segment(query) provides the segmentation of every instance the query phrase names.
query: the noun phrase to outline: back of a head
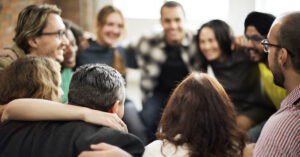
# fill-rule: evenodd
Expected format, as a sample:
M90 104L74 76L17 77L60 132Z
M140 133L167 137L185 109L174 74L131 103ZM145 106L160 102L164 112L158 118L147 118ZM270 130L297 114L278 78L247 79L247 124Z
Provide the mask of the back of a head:
M124 80L120 73L116 70L106 65L100 64L88 64L82 66L78 68L74 74L73 73L72 79L70 84L68 98L69 96L69 102L75 105L84 106L90 108L108 112L112 107L118 99L122 105L124 103L125 91Z
M246 18L244 24L245 29L245 33L248 26L254 26L256 29L261 35L266 37L272 24L275 19L275 16L271 14L259 12L253 11L254 12L249 13Z
M162 6L160 12L162 17L162 12L163 8L168 7L166 8L171 8L180 7L182 9L183 13L185 13L182 5L179 3L175 1L169 1L165 2Z
M282 19L281 25L279 29L278 35L277 37L278 43L281 47L286 48L289 52L290 53L293 67L298 74L300 74L300 28L300 12L291 12L293 13L289 13L277 19Z
M18 16L17 27L16 25L15 32L15 36L13 40L14 40L17 46L24 50L26 54L29 53L30 45L29 47L28 40L31 38L39 36L42 32L42 30L46 27L47 21L47 17L50 13L59 14L60 16L61 10L56 7L55 5L44 4L42 5L32 5L28 6L21 11Z
M60 101L59 91L59 84L58 79L60 76L60 67L59 63L49 58L44 57L28 56L20 58L14 62L4 70L0 77L0 104L5 104L15 99L20 98L38 98L56 101Z
M190 75L180 83L171 96L163 113L159 127L162 131L157 133L158 139L166 139L176 145L181 145L184 143L188 144L191 156L233 156L239 153L243 147L244 137L242 133L238 131L235 120L236 115L232 104L228 96L222 86L214 79L206 74L195 72Z

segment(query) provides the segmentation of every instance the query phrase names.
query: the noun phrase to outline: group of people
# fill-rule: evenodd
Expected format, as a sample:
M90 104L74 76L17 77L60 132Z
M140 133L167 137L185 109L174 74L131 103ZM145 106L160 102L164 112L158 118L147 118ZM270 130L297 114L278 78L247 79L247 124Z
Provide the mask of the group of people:
M125 21L121 12L113 6L106 6L99 11L97 18L97 33L95 38L90 38L81 30L66 20L61 20L59 8L52 5L31 5L22 10L19 14L14 40L16 45L0 50L0 113L3 121L0 125L0 156L103 156L220 156L300 156L299 140L300 114L299 100L300 96L300 51L299 42L300 12L289 13L276 18L270 14L252 11L245 19L245 36L235 37L228 23L218 19L209 21L201 26L196 34L184 29L185 15L183 7L177 2L167 0L160 9L163 32L143 37L125 47L116 46L117 41L124 35ZM126 97L125 87L126 67L139 68L141 72L141 84L143 108L141 112L137 112L132 101ZM69 103L62 105L61 101ZM120 119L124 116L124 122Z

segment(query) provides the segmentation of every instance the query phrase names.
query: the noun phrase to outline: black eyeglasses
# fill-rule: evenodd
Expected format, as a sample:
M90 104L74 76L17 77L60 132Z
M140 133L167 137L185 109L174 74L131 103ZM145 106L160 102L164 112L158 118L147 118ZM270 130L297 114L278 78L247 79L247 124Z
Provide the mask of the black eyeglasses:
M66 35L66 30L60 30L56 32L44 32L40 34L41 36L44 35L58 35L59 37L60 38L61 38Z
M261 41L261 43L264 47L264 51L267 53L269 53L270 48L271 46L279 48L283 48L279 45L277 45L269 43L268 39L265 39Z
M270 48L271 46L279 48L284 48L279 45L273 44L268 41L268 39L265 39L261 41L261 43L264 47L264 51L267 53L269 53ZM295 55L293 53L286 48L285 48L289 54L293 57Z

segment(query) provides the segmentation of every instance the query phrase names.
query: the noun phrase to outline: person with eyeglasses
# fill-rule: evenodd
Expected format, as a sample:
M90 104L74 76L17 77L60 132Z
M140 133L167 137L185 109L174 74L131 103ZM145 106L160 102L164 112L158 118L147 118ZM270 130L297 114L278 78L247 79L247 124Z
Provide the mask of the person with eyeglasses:
M269 118L264 126L252 153L254 157L288 156L293 157L300 156L300 113L300 40L300 29L299 31L300 23L300 11L296 12L291 12L283 15L276 18L271 27L266 40L264 40L260 43L264 46L265 51L268 55L268 65L274 77L274 83L279 86L283 87L287 90L288 94L280 105L280 109Z
M252 11L254 12L249 13L246 18L244 23L245 29L245 36L240 37L237 44L242 47L246 48L250 55L251 60L258 63L258 65L263 86L263 88L268 96L272 102L272 105L276 107L276 109L280 109L280 104L287 94L286 90L278 86L273 83L273 76L270 70L267 66L267 55L264 51L264 47L260 44L266 37L268 33L273 21L275 20L275 16L271 14L260 12ZM260 134L261 130L265 123L268 117L268 116L261 122L254 127L249 130L248 134L250 138L250 142L256 142ZM273 112L275 112L272 108L269 112L269 116ZM242 40L247 42L241 42Z
M44 56L51 57L60 62L64 61L63 54L65 48L68 43L68 39L66 37L66 33L65 26L60 16L61 10L54 5L43 4L45 5L31 5L26 7L19 13L18 18L17 24L15 30L15 35L13 39L15 43L15 46L4 48L10 50L14 52L18 58L27 55L40 56ZM0 57L0 75L4 68L11 64L14 60L8 56L6 57Z
M226 22L216 19L217 20L212 20L202 25L198 31L197 38L199 54L201 55L202 63L202 68L206 70L208 74L215 77L223 86L230 97L234 105L238 115L236 119L239 128L248 131L253 127L268 118L272 113L276 111L271 102L261 88L261 81L259 73L258 64L250 60L249 52L234 49L234 36L230 27ZM271 112L269 113L271 107Z
M61 10L54 5L44 4L42 5L30 5L26 7L19 13L14 40L16 45L6 48L8 52L14 55L16 57L9 57L12 55L5 55L7 56L0 55L0 76L2 75L2 71L12 63L19 58L24 57L27 55L34 56L50 57L60 62L64 60L63 54L69 42L66 36L66 28L60 16ZM32 99L27 101L19 100L5 104L0 104L0 116L5 113L6 117L2 117L2 120L58 120L80 120L99 125L103 125L127 132L127 128L121 119L112 114L93 110L85 110L85 108L64 104L51 102L40 99ZM12 80L4 80L8 82Z

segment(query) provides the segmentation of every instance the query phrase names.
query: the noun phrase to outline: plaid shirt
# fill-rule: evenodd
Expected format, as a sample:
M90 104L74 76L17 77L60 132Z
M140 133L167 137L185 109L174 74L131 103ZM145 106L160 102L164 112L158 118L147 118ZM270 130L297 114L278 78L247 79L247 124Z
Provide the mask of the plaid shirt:
M281 156L296 157L300 157L300 105L299 101L300 99L300 85L295 89L285 98L281 104L280 109L276 113L271 116L265 125L257 142L252 156L267 157L275 157Z
M141 71L141 84L140 84L142 92L143 100L152 95L155 88L158 84L158 79L160 75L161 71L161 67L165 62L167 58L165 51L166 43L165 38L163 33L158 34L153 34L150 36L143 36L137 41L129 45L126 50L130 53L133 53L136 57L139 68ZM200 59L199 54L197 50L196 42L194 34L190 32L186 32L185 37L182 41L181 46L181 56L183 61L187 67L190 73L195 70L200 70Z

